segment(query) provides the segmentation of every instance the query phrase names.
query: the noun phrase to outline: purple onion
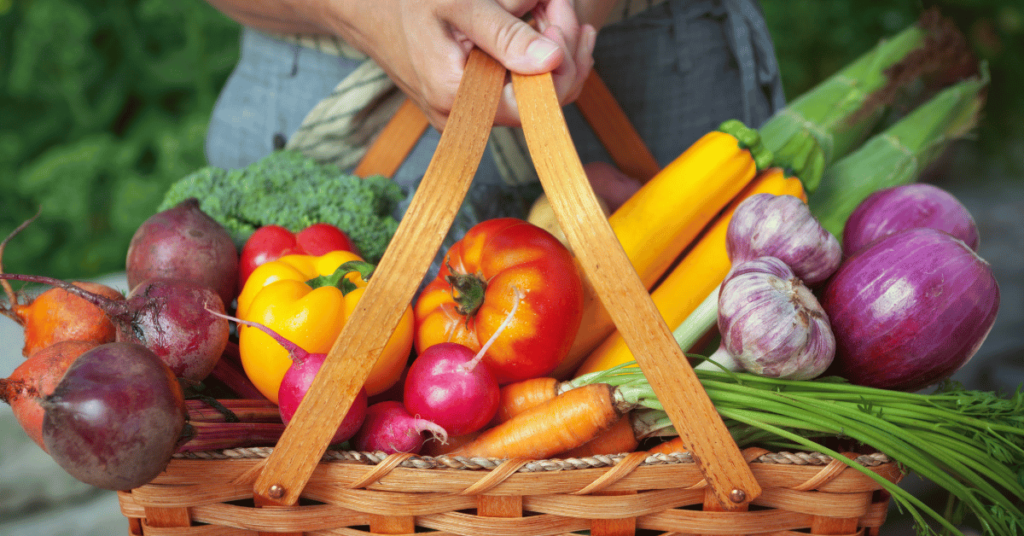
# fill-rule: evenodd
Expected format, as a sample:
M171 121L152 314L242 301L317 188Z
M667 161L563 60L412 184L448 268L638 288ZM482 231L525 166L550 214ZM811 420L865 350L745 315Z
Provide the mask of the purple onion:
M979 233L973 217L957 198L945 190L929 184L915 183L885 189L874 193L861 202L851 214L843 230L843 251L848 257L873 241L902 230L925 227L944 231L965 242L972 250L977 251L979 243Z
M748 372L769 377L787 379L810 379L818 376L830 366L835 352L835 341L830 328L828 318L818 301L786 263L774 257L762 257L735 265L723 282L719 297L719 329L722 335L721 349L709 358L715 362L723 350Z
M727 252L733 264L765 256L775 257L785 262L806 285L814 285L827 279L838 267L842 258L842 249L837 239L820 225L803 201L793 196L762 193L749 197L738 206L729 223L726 240Z
M990 266L962 241L944 232L926 227L902 231L873 242L845 261L824 289L822 304L830 319L837 342L835 372L856 384L895 390L914 391L934 384L950 376L967 363L980 347L993 325L999 304L999 289Z

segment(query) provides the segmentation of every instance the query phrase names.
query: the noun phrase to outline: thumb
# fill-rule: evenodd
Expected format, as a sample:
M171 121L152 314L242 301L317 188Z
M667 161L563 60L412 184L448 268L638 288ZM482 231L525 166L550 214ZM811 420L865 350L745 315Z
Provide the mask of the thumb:
M496 4L486 1L487 8L470 16L458 14L452 22L470 41L493 57L506 68L518 74L536 74L553 71L564 60L564 51L556 42L538 32L527 23L511 14Z

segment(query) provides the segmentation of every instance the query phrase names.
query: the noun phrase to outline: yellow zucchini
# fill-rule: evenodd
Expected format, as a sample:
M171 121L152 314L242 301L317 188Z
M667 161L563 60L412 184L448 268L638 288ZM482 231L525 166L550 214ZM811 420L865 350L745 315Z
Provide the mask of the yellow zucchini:
M609 217L609 222L624 250L644 285L650 290L679 256L695 239L704 227L771 162L772 153L763 147L758 132L735 120L730 120L703 136L649 181ZM590 285L585 281L584 315L578 335L568 355L554 372L555 377L565 377L602 341L614 330L614 324Z
M652 299L668 325L673 329L685 320L690 314L724 279L731 266L726 249L726 233L729 221L737 206L748 197L760 193L795 196L806 202L806 195L799 179L786 174L781 168L772 167L759 174L733 201L726 210L707 229L700 238L651 294ZM576 372L577 375L607 369L619 364L635 360L619 332L613 332L589 355Z

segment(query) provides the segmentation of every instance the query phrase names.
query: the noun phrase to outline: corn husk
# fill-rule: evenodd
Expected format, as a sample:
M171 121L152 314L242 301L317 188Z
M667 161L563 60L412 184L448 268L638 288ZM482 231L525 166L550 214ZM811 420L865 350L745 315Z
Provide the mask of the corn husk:
M824 227L840 239L847 219L859 203L877 190L918 181L923 170L943 154L951 142L963 137L975 128L985 100L985 90L989 82L987 66L982 63L979 75L962 81L945 89L882 132L873 136L856 149L827 168L818 189L809 196L808 203L811 211Z
M940 69L956 58L968 54L963 37L951 22L934 11L928 11L916 23L877 45L844 68L794 100L768 120L760 129L763 142L775 155L774 165L784 168L802 180L806 191L814 192L826 168L863 142L883 118L895 96L926 74Z

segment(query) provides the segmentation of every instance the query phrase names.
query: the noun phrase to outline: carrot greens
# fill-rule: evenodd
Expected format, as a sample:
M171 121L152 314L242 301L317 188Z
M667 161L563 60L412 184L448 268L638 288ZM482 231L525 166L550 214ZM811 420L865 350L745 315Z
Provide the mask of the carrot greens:
M920 534L962 534L956 527L966 513L973 515L987 536L1018 534L1024 529L1024 392L1020 389L1011 395L967 389L952 381L943 382L934 393L912 393L858 386L832 376L813 380L782 380L743 373L697 370L697 376L740 447L755 445L775 449L799 449L826 454L878 481L891 495L896 505L913 516ZM943 487L951 495L952 505L940 514L906 491L829 447L834 440L854 441L864 448L884 453L906 470ZM591 373L572 380L572 384L606 383L630 392L644 410L640 410L650 436L676 434L649 384L634 361L605 371Z

